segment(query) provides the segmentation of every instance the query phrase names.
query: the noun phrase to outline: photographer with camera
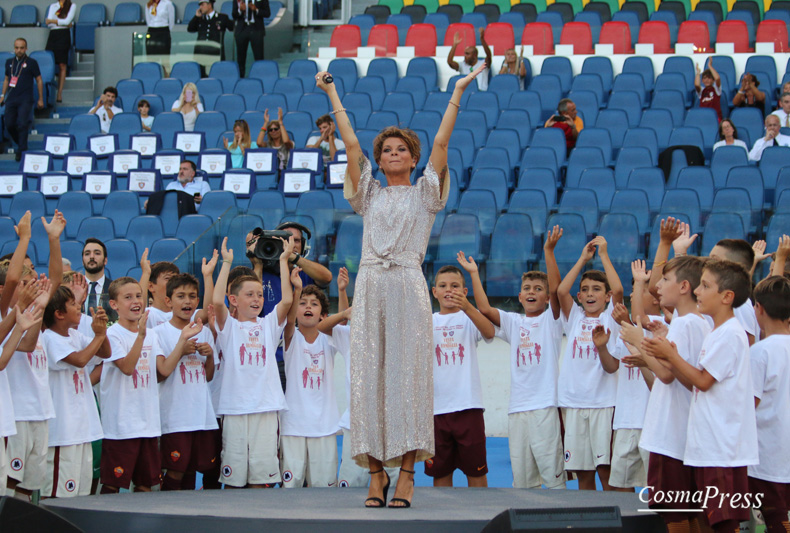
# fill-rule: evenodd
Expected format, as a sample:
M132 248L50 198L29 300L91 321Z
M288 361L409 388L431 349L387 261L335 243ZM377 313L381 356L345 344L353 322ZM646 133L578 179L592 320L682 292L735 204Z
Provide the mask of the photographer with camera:
M246 239L247 250L246 254L250 261L256 276L263 282L264 302L260 316L264 316L273 310L282 298L280 280L279 257L283 250L283 240L293 236L296 249L289 260L289 269L297 266L301 269L300 276L304 287L311 284L326 287L332 280L332 274L326 267L307 258L311 249L307 242L311 236L310 231L302 225L295 222L282 222L274 231L265 231L257 227L247 234ZM279 346L276 355L281 380L284 391L286 386L282 346Z
M583 128L583 122L577 115L576 106L572 100L566 98L559 101L558 108L558 114L549 118L544 125L545 128L553 127L562 129L565 135L566 141L566 146L568 154L574 147L579 133Z

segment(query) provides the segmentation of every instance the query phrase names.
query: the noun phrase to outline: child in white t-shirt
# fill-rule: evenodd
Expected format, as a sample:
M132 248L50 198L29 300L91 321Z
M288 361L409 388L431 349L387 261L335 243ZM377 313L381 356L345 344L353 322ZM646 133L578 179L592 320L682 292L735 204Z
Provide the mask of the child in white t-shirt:
M787 324L790 319L790 281L782 276L774 276L761 281L754 289L755 310L758 323L764 334L764 339L752 345L750 353L753 384L756 407L757 433L760 463L748 467L749 489L752 494L762 494L762 501L753 505L762 511L768 531L789 531L788 516L790 509L790 465L787 460L790 455L790 329Z
M193 322L192 317L199 302L198 291L200 286L194 276L185 273L173 276L167 283L167 303L172 309L172 318L153 330L157 340L156 366L160 381L160 410L162 429L162 436L160 440L162 467L166 470L162 484L162 491L184 489L183 480L187 472L209 472L218 461L216 443L219 430L208 384L215 378L216 358L213 335L208 327L204 327L199 318Z
M101 415L104 438L102 442L101 471L102 494L111 494L130 487L133 481L136 491L147 492L160 483L161 465L158 451L158 438L161 434L155 355L157 351L155 336L147 331L146 324L148 317L145 308L142 289L136 279L129 277L122 277L112 281L108 289L110 306L117 312L118 321L106 331L113 355L103 364L100 386Z
M560 369L558 385L558 403L562 409L565 432L565 469L576 473L581 490L595 490L595 475L597 470L604 490L609 490L609 480L613 414L616 401L616 376L605 372L598 361L598 351L592 339L593 329L600 324L612 333L609 343L609 353L613 350L620 326L611 317L613 306L623 301L623 287L608 255L606 239L599 236L585 245L579 259L559 285L557 291L567 337L567 345ZM594 257L596 246L605 271L591 270L582 274L578 295L579 305L575 303L570 293L571 288L587 262Z
M112 355L107 335L107 317L103 308L94 309L93 330L95 335L92 341L77 331L82 311L69 288L60 286L47 305L43 318L46 329L41 337L49 366L49 385L56 413L56 417L49 421L49 446L47 456L47 477L42 497L69 497L89 495L93 476L91 442L103 438L102 427L86 366L96 357L107 359Z
M466 296L468 291L462 271L457 266L445 265L436 274L432 293L439 303L439 312L433 314L433 327L435 352L434 365L434 428L436 456L425 462L425 474L433 478L434 486L449 487L453 485L453 472L458 468L465 474L469 487L486 487L488 469L486 453L486 439L483 412L482 393L477 356L477 344L484 339L489 344L495 335L494 325L468 301ZM468 262L459 252L459 261L473 276L477 274L476 265L472 258Z
M227 249L227 237L222 241L222 266L214 290L213 299L218 333L217 346L224 354L218 414L223 415L222 439L221 482L233 486L262 488L281 481L277 451L278 437L278 412L287 408L276 362L275 354L293 298L288 259L294 248L292 236L286 244L280 258L282 298L274 310L263 318L257 317L263 307L263 288L260 280L256 277L242 276L236 279L230 289L229 302L236 307L237 318L230 317L224 299L228 276L233 258L233 251Z
M180 270L174 263L166 261L160 261L151 265L147 258L147 249L143 255L141 262L142 274L140 282L141 286L147 287L151 305L149 306L149 299L147 296L145 302L148 313L148 328L152 330L159 325L168 321L172 318L172 311L166 301L166 292L167 282L174 276L179 274Z
M563 459L559 411L557 407L557 383L559 351L562 333L556 289L560 282L560 276L554 255L554 247L563 233L557 225L548 234L544 249L548 274L538 271L523 273L518 297L525 314L504 312L490 306L478 273L471 259L466 263L459 252L459 261L471 275L474 295L479 310L497 327L496 334L510 344L510 361L511 385L508 421L508 437L514 488L539 488L542 482L548 488L564 488L566 480Z
M742 305L748 298L751 285L747 271L737 264L729 261L710 259L704 264L700 284L695 290L699 311L712 317L716 328L704 340L696 367L691 365L673 350L656 350L652 355L668 363L676 377L693 386L683 463L692 467L697 490L707 492L716 488L720 494L739 495L748 494L747 466L759 464L756 423L748 340L743 328L734 316L733 308ZM749 510L739 498L720 498L714 502L708 501L705 516L709 525L718 531L738 530L739 522L749 518Z
M335 487L337 483L337 446L336 437L339 427L339 416L334 391L334 358L336 350L331 337L318 331L317 324L327 316L329 302L324 292L314 284L302 288L302 279L295 275L293 279L294 299L283 335L285 348L284 355L286 378L289 384L284 395L289 409L281 413L281 469L284 488L301 488L306 483L310 487Z

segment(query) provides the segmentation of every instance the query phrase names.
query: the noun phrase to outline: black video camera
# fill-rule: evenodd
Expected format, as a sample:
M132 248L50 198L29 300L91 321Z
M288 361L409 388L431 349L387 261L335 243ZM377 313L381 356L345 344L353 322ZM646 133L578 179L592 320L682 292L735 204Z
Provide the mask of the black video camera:
M256 228L252 230L253 237L247 244L248 248L246 254L249 259L256 257L262 261L264 270L270 272L275 273L279 273L279 259L284 249L284 244L283 240L288 240L293 234L285 229L291 227L301 230L304 241L302 247L299 252L304 258L308 255L310 248L306 241L311 237L310 231L305 227L299 224L291 222L286 222L279 225L276 230L264 230L261 228ZM254 241L255 245L251 252L249 247Z

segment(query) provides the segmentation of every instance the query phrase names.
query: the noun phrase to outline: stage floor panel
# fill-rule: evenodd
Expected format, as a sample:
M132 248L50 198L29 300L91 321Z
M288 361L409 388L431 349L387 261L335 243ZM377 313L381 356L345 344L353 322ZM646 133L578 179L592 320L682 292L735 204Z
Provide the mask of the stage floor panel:
M663 520L653 512L645 512L647 506L634 494L595 491L444 488L416 488L412 509L367 509L362 506L368 489L262 489L141 493L93 496L70 499L47 500L42 504L89 533L96 532L127 533L162 531L169 533L215 531L242 533L255 531L290 532L341 531L345 533L366 532L384 533L417 530L454 533L480 532L493 517L510 508L527 509L555 508L562 509L609 506L620 506L624 531L647 533L664 531Z

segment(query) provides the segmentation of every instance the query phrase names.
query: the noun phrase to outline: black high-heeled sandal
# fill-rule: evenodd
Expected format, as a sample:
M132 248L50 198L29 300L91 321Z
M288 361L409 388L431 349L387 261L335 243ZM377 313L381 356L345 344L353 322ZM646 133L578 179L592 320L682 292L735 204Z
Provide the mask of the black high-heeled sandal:
M389 503L388 508L392 509L407 508L411 507L411 501L403 498L393 498ZM414 475L415 471L408 470L401 468L400 471L403 472ZM393 502L401 503L403 505L392 505ZM414 485L414 479L412 476L412 485Z
M377 471L368 471L372 475L381 473L383 470L387 479L387 482L383 488L382 494L383 498L374 497L370 497L365 500L365 508L385 508L387 495L390 487L390 478L387 472L383 468ZM377 503L379 505L368 505L368 501L369 502Z

